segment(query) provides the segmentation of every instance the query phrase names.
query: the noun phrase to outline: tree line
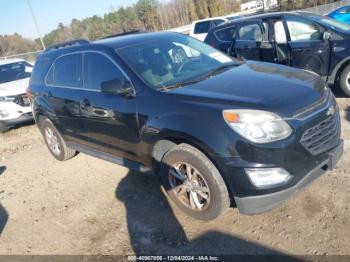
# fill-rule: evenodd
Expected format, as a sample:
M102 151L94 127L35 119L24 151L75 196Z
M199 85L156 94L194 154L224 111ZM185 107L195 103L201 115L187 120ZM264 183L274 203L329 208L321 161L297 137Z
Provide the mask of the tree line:
M93 40L106 36L125 32L136 29L141 29L149 31L155 31L164 30L188 24L195 20L200 19L224 15L240 11L240 0L171 0L164 2L157 0L138 0L135 4L129 7L111 8L110 12L102 16L93 16L82 20L74 19L67 25L59 23L57 28L45 35L43 39L46 46L65 41L74 39L85 38ZM42 49L39 39L26 39L16 33L12 35L0 35L0 57L15 54L33 51ZM300 9L323 4L334 0L281 0L280 7L284 10Z

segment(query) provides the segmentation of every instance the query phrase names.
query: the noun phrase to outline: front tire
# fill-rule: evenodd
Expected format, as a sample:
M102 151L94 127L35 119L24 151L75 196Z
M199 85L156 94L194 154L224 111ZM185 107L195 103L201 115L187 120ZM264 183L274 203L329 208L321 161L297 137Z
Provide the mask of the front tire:
M64 161L69 159L75 156L77 153L75 150L68 148L60 133L59 132L55 127L50 120L46 118L40 122L40 127L41 133L42 133L46 144L50 152L53 156L55 158L60 161Z
M341 73L339 81L340 88L342 89L343 93L349 97L350 97L350 64L346 66Z
M161 182L169 197L182 211L194 218L204 220L211 220L216 218L228 208L230 203L229 195L224 180L215 166L201 151L187 144L180 144L166 153L162 160L161 171Z

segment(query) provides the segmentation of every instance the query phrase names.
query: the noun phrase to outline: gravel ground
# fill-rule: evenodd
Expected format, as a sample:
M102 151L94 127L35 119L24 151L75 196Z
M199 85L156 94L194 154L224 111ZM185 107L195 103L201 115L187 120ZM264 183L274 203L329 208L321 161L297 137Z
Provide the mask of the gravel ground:
M132 172L125 168L82 154L66 162L55 161L46 148L36 126L30 125L12 130L0 136L0 165L5 169L0 176L0 254L64 254L68 255L95 254L115 255L150 254L276 254L299 255L330 254L350 255L350 141L350 124L349 99L338 98L342 112L343 136L345 140L345 153L336 170L330 172L274 210L261 215L249 216L240 215L236 209L231 209L214 221L208 222L197 221L188 217L168 202L162 193L156 178L152 176Z

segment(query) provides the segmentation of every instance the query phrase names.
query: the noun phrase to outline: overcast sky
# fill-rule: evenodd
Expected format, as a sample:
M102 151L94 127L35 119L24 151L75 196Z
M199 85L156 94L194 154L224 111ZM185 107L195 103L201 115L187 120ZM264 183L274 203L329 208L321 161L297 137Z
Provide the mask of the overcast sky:
M30 0L32 7L42 34L46 34L57 27L58 23L69 24L73 18L81 19L95 15L102 15L112 10L112 8L117 8L134 4L138 0ZM16 32L25 37L30 38L37 38L38 34L35 27L27 4L27 0L0 0L0 34L12 34Z

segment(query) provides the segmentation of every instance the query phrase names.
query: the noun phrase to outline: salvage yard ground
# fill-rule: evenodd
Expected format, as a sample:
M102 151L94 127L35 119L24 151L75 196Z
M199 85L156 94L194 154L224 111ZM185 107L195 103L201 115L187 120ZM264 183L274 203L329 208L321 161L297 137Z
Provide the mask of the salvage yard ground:
M36 126L30 125L12 130L0 136L0 165L4 169L0 177L0 254L104 254L108 255L135 254L287 254L295 255L312 254L350 254L350 124L349 99L340 98L343 135L345 142L345 153L336 170L328 173L304 190L276 209L261 215L249 216L240 215L236 209L231 209L215 221L203 222L189 218L174 206L170 207L168 202L162 193L156 177L132 172L123 167L82 154L66 162L57 162L49 153Z

